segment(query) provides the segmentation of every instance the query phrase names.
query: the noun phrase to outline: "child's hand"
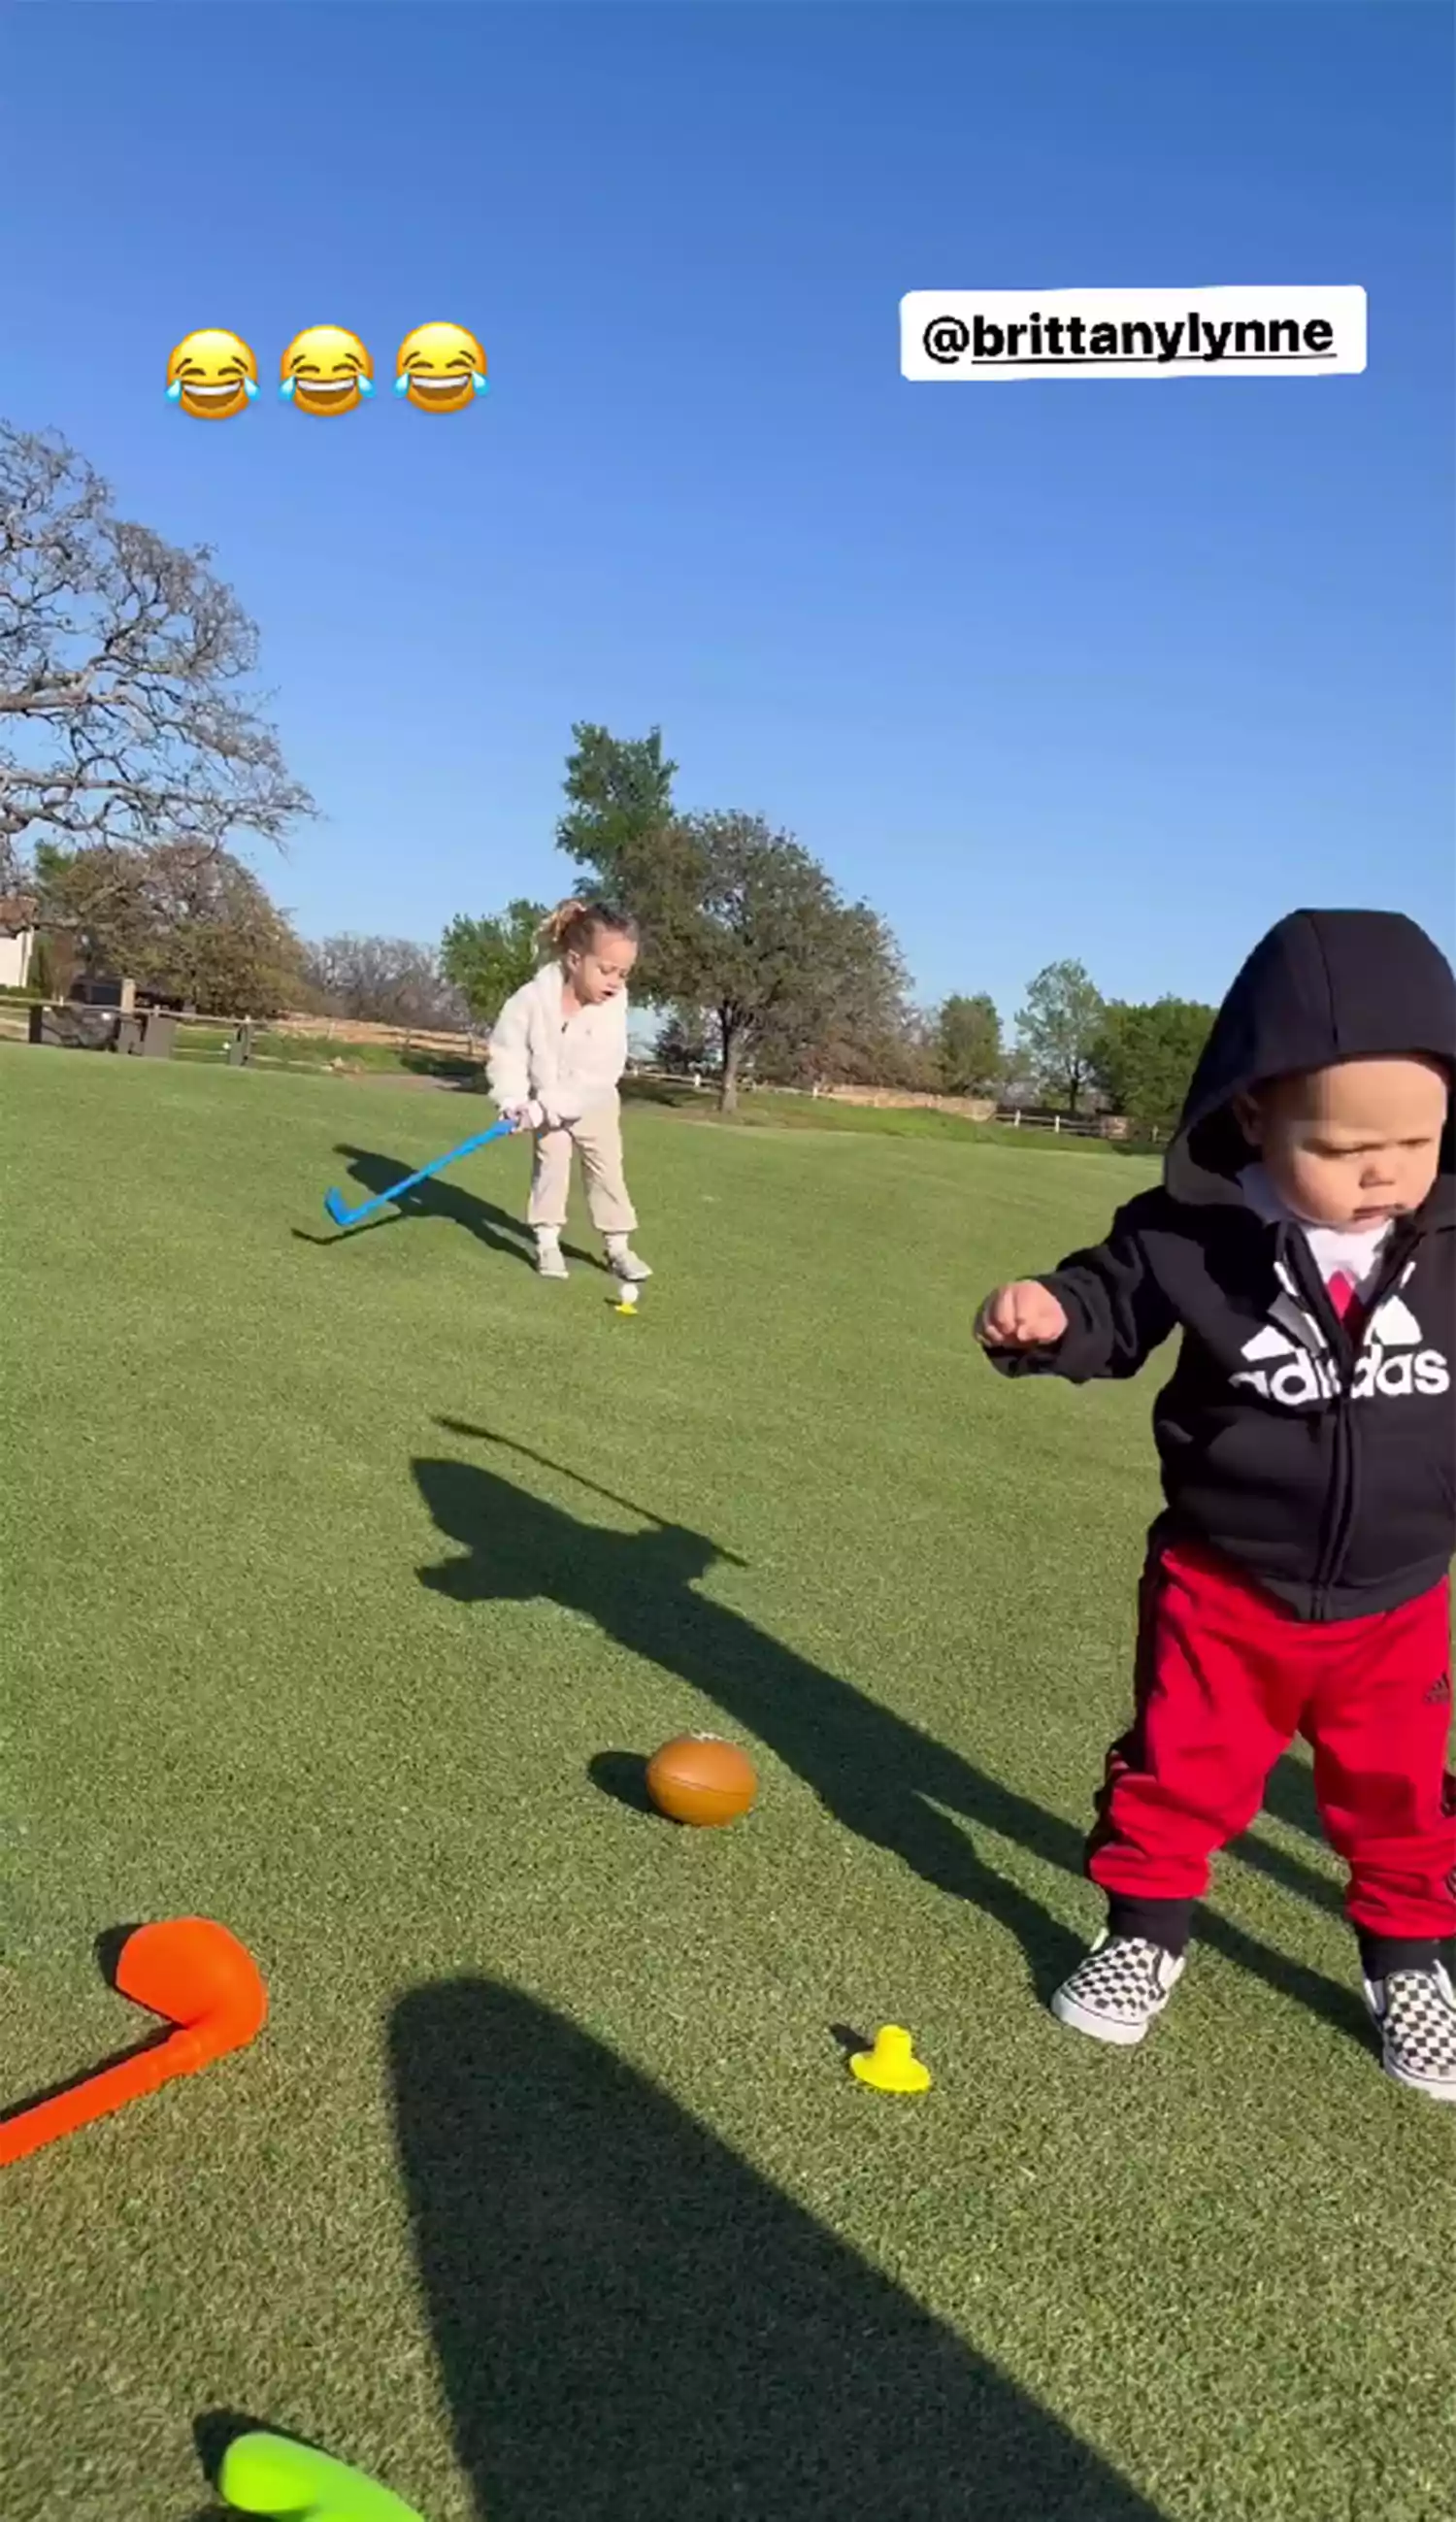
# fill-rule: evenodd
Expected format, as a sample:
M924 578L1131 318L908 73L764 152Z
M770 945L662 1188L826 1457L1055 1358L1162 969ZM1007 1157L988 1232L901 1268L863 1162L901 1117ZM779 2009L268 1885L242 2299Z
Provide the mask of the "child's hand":
M541 1105L534 1100L506 1107L501 1116L511 1123L518 1132L524 1131L539 1132L542 1126L544 1117Z
M1068 1318L1057 1297L1040 1282L1026 1281L1009 1284L994 1292L981 1307L975 1326L975 1336L986 1349L1016 1349L1057 1344L1069 1329Z

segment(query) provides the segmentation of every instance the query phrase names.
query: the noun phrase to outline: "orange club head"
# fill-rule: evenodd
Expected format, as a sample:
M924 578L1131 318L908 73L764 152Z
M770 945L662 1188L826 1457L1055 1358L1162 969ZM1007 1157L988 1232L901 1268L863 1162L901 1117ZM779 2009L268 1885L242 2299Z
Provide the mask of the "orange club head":
M439 322L420 325L404 337L398 353L396 392L421 410L443 414L462 411L487 391L487 358L481 343L469 329L458 324Z
M373 391L373 366L369 351L358 336L342 327L325 325L308 328L297 335L284 353L280 365L280 398L311 416L334 416L356 408Z
M262 2028L267 2012L266 1990L253 1956L228 1930L206 1918L161 1920L134 1930L123 1944L114 1977L117 1990L172 2027L162 2043L153 2043L0 2121L0 2167L9 2166L152 2093L173 2078L198 2073L224 2056L249 2044Z
M211 1920L196 1917L157 1921L134 1930L124 1943L116 1970L116 1985L120 1993L184 2032L197 2034L203 2058L220 2056L251 2041L262 2027L268 2010L264 1985L253 1956L230 1931Z
M194 331L177 343L168 357L166 399L190 416L212 422L240 414L258 395L258 366L252 348L237 334L220 328Z

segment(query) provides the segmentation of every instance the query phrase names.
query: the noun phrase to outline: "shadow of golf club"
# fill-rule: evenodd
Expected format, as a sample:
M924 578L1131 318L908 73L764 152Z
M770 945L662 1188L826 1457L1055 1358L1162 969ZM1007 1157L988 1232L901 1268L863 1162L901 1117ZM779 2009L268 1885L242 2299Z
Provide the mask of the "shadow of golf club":
M531 1268L535 1263L535 1241L527 1223L444 1175L436 1175L401 1194L392 1212L370 1219L355 1227L342 1226L334 1235L319 1235L293 1228L294 1238L328 1249L359 1236L415 1219L432 1219L457 1225L491 1250ZM347 1160L349 1178L366 1197L388 1195L393 1186L408 1179L408 1162L378 1151L341 1144L334 1152ZM606 1265L599 1255L563 1240L563 1250L569 1260L605 1273Z
M472 1441L494 1446L554 1475L562 1475L563 1468L550 1457L519 1439L508 1437L480 1424L443 1416L435 1423L445 1431ZM652 1509L573 1470L569 1474L574 1486L623 1510L642 1522L656 1525L662 1529L673 1529ZM708 1544L716 1564L746 1571L751 1564L726 1545Z
M1046 2407L777 2190L651 2081L534 1997L480 1977L417 1987L396 2005L389 2035L397 2134L410 2231L460 2465L483 2522L823 2522L823 2517L915 2517L915 2522L1160 2522L1154 2507ZM848 2075L838 2136L848 2160L867 2142Z

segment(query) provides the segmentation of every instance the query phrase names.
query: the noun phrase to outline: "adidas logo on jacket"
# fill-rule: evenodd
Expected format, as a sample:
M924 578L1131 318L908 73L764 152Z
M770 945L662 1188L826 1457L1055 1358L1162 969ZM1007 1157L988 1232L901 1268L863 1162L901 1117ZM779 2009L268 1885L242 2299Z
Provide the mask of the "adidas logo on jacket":
M1292 1332L1273 1318L1243 1346L1245 1370L1231 1377L1233 1386L1245 1386L1286 1408L1297 1408L1338 1399L1340 1390L1339 1368L1314 1316L1302 1307L1296 1286L1286 1270L1282 1284L1290 1312L1299 1317ZM1357 1354L1349 1389L1352 1402L1419 1396L1433 1397L1450 1393L1451 1379L1448 1355L1428 1343L1420 1324L1398 1288L1386 1298L1372 1316ZM1414 1275L1414 1262L1404 1275Z

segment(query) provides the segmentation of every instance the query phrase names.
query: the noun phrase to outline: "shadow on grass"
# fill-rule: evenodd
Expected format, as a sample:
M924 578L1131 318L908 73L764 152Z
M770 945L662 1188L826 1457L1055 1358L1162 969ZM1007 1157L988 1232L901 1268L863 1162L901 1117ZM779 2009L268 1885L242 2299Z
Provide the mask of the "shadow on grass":
M1324 1833L1315 1794L1312 1768L1307 1760L1292 1754L1279 1761L1267 1783L1264 1801L1266 1810L1286 1824L1325 1845Z
M465 1554L419 1572L425 1586L459 1603L544 1599L583 1613L625 1649L678 1676L717 1705L798 1773L844 1827L897 1856L935 1889L975 1905L1019 1940L1038 1992L1046 1996L1084 1949L1083 1940L980 1854L973 1833L987 1830L1045 1862L1080 1877L1085 1860L1082 1834L850 1685L807 1660L695 1588L722 1555L710 1538L676 1524L625 1535L580 1519L490 1471L452 1459L430 1459L413 1464L417 1484L439 1530ZM1271 1986L1364 2041L1367 2022L1353 1992L1270 1949L1221 1915L1203 1912L1199 1938ZM492 1431L447 1422L452 1432L495 1444ZM1297 1862L1275 1850L1285 1868Z
M694 1089L690 1080L625 1076L620 1091L624 1104L643 1104L674 1110L699 1108L709 1112L717 1108L718 1098L716 1092Z
M402 1073L430 1077L460 1091L477 1092L481 1090L484 1071L482 1061L407 1049L400 1051L399 1064Z
M614 1751L597 1754L588 1765L588 1774L601 1793L626 1809L650 1816L656 1810L646 1784L646 1759L639 1753Z
M139 2036L100 2060L83 2062L68 2075L17 2098L0 2097L0 2130L23 2116L75 2091L78 2087L164 2044L173 2028L138 2012ZM132 1925L103 1929L93 1940L93 1957L105 1984L116 1992L117 1969L125 1946L136 1928Z
M822 2517L913 2516L932 2522L1157 2522L1156 2510L1053 2415L779 2193L636 2072L531 1997L473 1977L417 1988L396 2006L390 2033L397 2131L411 2232L460 2462L483 2522L822 2522ZM845 2078L846 2149L864 2144L848 2117L866 2106Z
M783 1647L746 1620L694 1590L720 1557L710 1539L678 1525L629 1535L585 1522L492 1472L454 1460L415 1463L416 1479L437 1526L469 1554L422 1572L422 1583L459 1603L545 1598L586 1614L618 1643L707 1695L802 1775L835 1815L865 1839L891 1851L936 1888L975 1903L1019 1938L1040 1985L1048 1991L1077 1957L1081 1943L1034 1898L983 1861L961 1823L979 1822L1055 1862L1074 1861L1079 1843L1071 1830L973 1769L910 1724Z
M327 2449L268 2417L251 2416L232 2408L211 2408L202 2411L194 2420L193 2435L199 2463L216 2500L192 2518L192 2522L235 2522L239 2507L222 2501L219 2481L223 2459L234 2442L248 2434L264 2433L312 2452Z
M193 2434L198 2459L210 2487L216 2493L223 2459L234 2441L252 2432L264 2431L286 2436L291 2441L304 2442L303 2438L294 2436L271 2420L250 2415L231 2408L210 2408L199 2413L194 2421Z
M1343 1918L1345 1911L1344 1896L1339 1884L1303 1863L1299 1857L1274 1843L1247 1834L1233 1844L1240 1860L1331 1914ZM1276 1819L1307 1836L1323 1847L1328 1845L1318 1810L1309 1764L1292 1751L1278 1762L1266 1783L1262 1809Z
M526 1223L444 1175L436 1175L403 1194L392 1209L354 1228L314 1235L294 1228L294 1238L326 1248L412 1219L442 1219L462 1228L488 1248L532 1268L535 1261L535 1240ZM347 1160L348 1178L356 1186L361 1199L381 1195L406 1178L411 1168L405 1159L343 1144L335 1152ZM600 1256L563 1242L569 1259L605 1271Z

